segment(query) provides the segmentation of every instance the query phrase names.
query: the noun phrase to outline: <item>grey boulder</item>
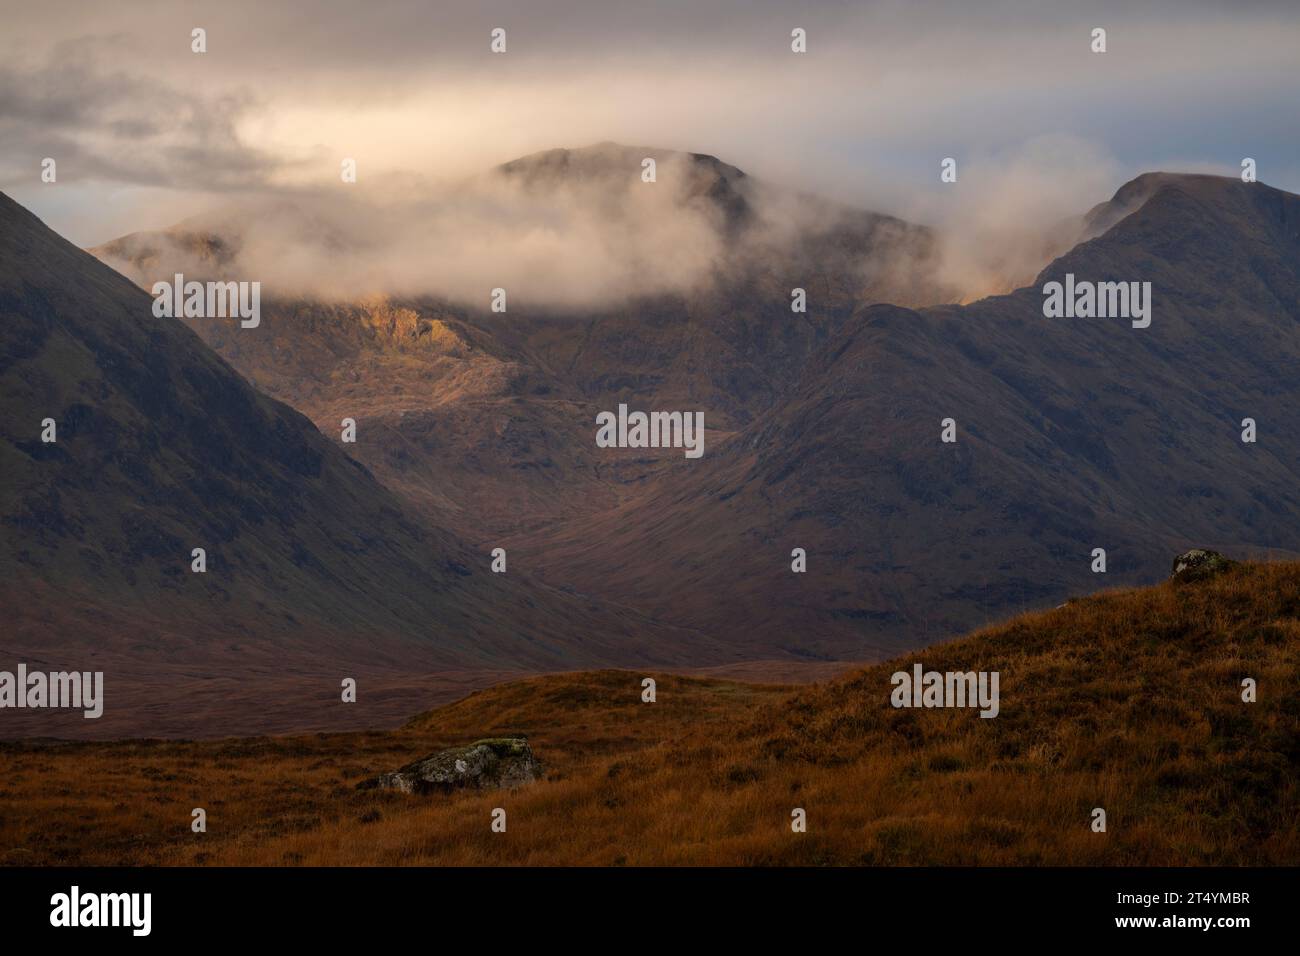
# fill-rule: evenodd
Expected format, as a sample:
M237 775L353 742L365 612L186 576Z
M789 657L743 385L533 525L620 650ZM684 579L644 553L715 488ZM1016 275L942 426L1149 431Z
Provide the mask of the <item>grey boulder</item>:
M1173 562L1171 576L1173 580L1183 582L1203 580L1228 570L1237 564L1216 551L1205 549L1191 549L1177 556Z
M451 791L457 789L501 789L514 788L540 779L543 767L533 753L525 737L481 739L467 746L440 751L413 762L399 769L362 782L358 789L391 789L414 794Z

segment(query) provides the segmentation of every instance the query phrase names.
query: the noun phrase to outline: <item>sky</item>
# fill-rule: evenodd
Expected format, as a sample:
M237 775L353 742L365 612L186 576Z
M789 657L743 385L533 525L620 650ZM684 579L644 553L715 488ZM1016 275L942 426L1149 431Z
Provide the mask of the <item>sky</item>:
M130 231L159 228L236 199L289 195L338 183L341 159L357 160L359 187L394 196L442 185L536 150L604 141L710 153L763 179L922 222L941 224L948 218L1047 216L1085 211L1138 173L1156 169L1238 174L1243 157L1256 159L1260 181L1300 192L1300 2L1100 2L849 2L542 0L461 3L316 0L122 3L0 0L0 188L77 244L92 245ZM950 156L958 161L958 183L940 184L940 162ZM191 52L191 30L206 30L207 53ZM790 51L794 28L807 31L807 53ZM506 53L490 52L490 32L505 29ZM1093 28L1106 29L1107 52L1091 52ZM41 182L41 161L57 161L57 182Z

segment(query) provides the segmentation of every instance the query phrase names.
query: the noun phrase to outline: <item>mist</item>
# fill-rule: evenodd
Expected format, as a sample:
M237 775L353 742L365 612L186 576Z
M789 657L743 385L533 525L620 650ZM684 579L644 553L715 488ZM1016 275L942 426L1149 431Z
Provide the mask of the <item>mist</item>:
M136 233L91 251L145 288L180 271L190 278L258 281L271 298L351 301L379 296L431 297L471 308L485 308L493 289L505 288L510 306L558 311L609 309L639 298L668 295L687 296L707 290L721 277L804 262L820 236L873 221L875 243L855 261L835 263L859 272L865 301L893 289L907 306L970 300L1024 286L1053 258L1084 238L1082 216L1119 186L1119 164L1092 145L1071 137L1049 137L959 167L957 182L910 201L903 221L875 220L864 211L812 193L755 179L726 164L675 152L613 144L546 152L448 184L408 176L363 189L350 185L233 197L216 209L187 219L165 231ZM657 160L655 182L642 181L642 158ZM744 224L729 221L728 206L743 206Z
M714 207L689 193L694 184L687 160L680 155L661 156L656 183L641 182L639 162L626 162L598 181L554 177L542 184L495 170L454 184L426 186L418 193L353 195L347 187L289 192L270 202L250 196L234 199L220 212L195 216L162 233L139 234L92 251L143 287L178 270L195 277L261 281L265 293L276 297L350 300L377 295L403 297L432 296L472 307L486 307L493 289L505 288L511 305L566 309L599 307L642 296L688 293L706 283L725 254L725 226Z
M1007 292L1028 284L1052 260L1089 236L1084 230L1083 215L1094 206L1109 199L1125 180L1121 165L1100 146L1072 136L1044 136L995 155L987 155L959 165L957 181L938 194L910 203L907 216L935 224L941 248L935 280L958 291L962 303Z

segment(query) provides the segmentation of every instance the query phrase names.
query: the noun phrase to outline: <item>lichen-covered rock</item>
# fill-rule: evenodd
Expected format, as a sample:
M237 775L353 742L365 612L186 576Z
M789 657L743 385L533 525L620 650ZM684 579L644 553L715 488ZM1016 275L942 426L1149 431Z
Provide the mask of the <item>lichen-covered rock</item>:
M1223 572L1237 564L1216 551L1204 549L1191 549L1179 555L1174 559L1171 576L1175 581L1185 582L1202 580Z
M543 769L524 737L482 739L467 746L437 752L394 771L382 774L358 785L359 789L393 789L408 793L447 792L459 788L482 789L514 788L539 779Z

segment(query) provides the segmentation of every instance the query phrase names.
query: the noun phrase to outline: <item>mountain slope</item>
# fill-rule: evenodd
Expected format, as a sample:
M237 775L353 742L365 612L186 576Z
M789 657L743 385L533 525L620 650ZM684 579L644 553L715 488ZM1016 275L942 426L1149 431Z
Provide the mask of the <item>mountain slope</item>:
M142 710L151 692L184 696L171 683L176 674L238 682L252 672L279 677L293 670L330 675L336 702L340 678L384 666L396 671L548 669L629 659L669 662L689 650L712 664L733 660L700 636L661 627L620 609L532 585L516 576L489 574L487 552L471 551L452 534L413 517L408 507L292 409L259 394L180 322L154 317L149 295L57 236L5 196L0 199L0 512L0 569L10 630L7 653L89 670L92 661L109 668L109 684L133 700L134 728L174 733L180 717ZM110 707L112 719L59 726L101 733L128 717ZM193 548L207 550L207 573L191 572ZM45 418L57 422L57 442L40 441ZM244 704L258 691L245 687Z
M923 644L1016 609L1053 603L1108 582L1147 583L1164 574L1167 554L1204 541L1239 553L1300 548L1300 198L1263 186L1207 177L1161 176L1137 210L1050 265L1032 287L967 305L910 310L885 305L864 307L813 357L782 403L709 453L697 468L683 463L624 508L564 526L537 546L524 534L511 541L552 580L600 580L618 599L690 625L785 643L791 651L863 659L885 647ZM1155 305L1151 328L1134 329L1126 319L1045 319L1041 284L1068 273L1087 280L1151 280ZM635 565L613 565L607 556L636 545L644 557ZM797 546L809 551L807 574L790 573L790 552ZM1092 550L1107 549L1107 575L1091 573ZM1258 443L1239 441L1246 416L1259 423ZM941 420L956 421L957 443L940 443Z

